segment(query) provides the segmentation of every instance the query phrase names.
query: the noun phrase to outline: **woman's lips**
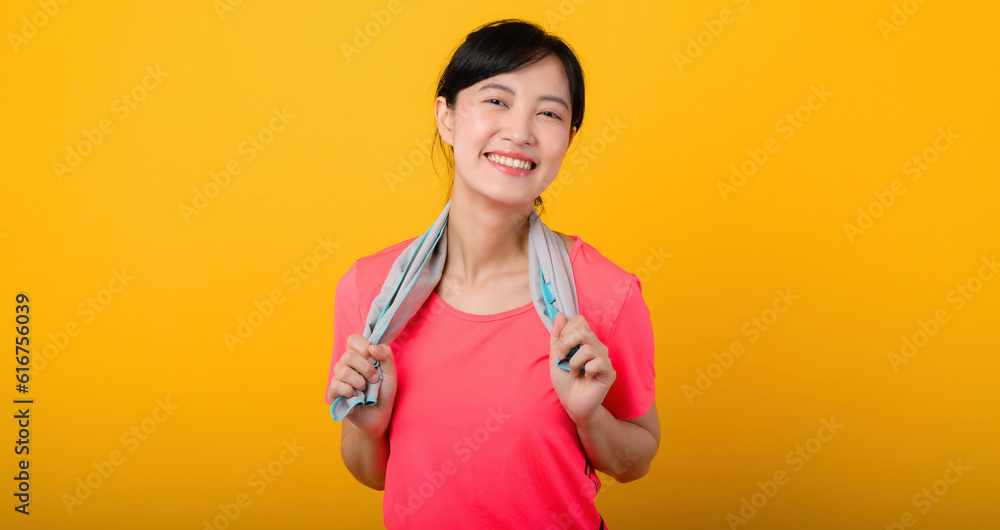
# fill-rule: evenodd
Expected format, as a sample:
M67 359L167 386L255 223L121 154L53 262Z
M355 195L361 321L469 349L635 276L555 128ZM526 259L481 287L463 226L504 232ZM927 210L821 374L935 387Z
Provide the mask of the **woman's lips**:
M521 159L506 156L496 153L486 153L484 156L490 164L498 170L506 174L514 176L527 176L538 166L532 162ZM515 167L510 167L510 163L522 166L522 168ZM523 168L523 166L529 166L529 168Z

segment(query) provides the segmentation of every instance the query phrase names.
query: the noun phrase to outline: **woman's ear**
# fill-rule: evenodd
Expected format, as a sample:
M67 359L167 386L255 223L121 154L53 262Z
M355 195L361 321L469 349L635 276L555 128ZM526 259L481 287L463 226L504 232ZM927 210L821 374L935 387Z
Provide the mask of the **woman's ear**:
M443 96L436 97L434 112L439 134L444 142L453 147L454 146L453 137L453 119L454 113L448 106L446 101Z
M576 135L577 131L577 130L574 126L570 131L567 145L567 149L570 147Z

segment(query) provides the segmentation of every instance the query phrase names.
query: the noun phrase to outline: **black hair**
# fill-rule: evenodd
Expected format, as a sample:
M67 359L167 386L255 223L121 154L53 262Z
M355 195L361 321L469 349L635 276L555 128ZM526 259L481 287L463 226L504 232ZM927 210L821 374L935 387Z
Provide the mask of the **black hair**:
M547 32L537 25L520 19L505 19L484 24L472 32L456 50L439 78L436 97L444 97L448 107L454 107L460 91L485 79L521 68L554 54L563 64L569 85L571 113L570 127L577 132L582 124L585 105L584 81L582 68L572 49L560 38ZM435 127L432 151L435 145L444 152L449 174L452 178L447 192L450 197L454 183L454 158L453 148L445 143ZM535 207L545 208L540 196L535 199Z

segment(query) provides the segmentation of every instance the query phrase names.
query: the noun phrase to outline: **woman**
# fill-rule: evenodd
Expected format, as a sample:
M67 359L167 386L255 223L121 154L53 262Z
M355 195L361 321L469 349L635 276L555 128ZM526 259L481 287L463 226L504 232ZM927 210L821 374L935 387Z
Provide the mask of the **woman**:
M540 324L529 294L528 218L555 176L584 116L583 71L568 45L534 25L513 19L480 26L455 52L439 82L434 109L438 135L454 172L447 229L447 258L439 284L393 343L370 345L359 332L393 262L413 238L356 261L336 286L335 345L325 400L358 395L383 372L376 404L352 408L343 424L341 453L348 470L363 484L384 491L383 521L390 528L606 528L593 502L600 485L596 469L625 482L645 476L659 444L660 429L654 401L652 328L637 276L621 269L577 236L557 233L569 253L581 312L571 319L559 312L550 331ZM567 371L555 367L578 344Z

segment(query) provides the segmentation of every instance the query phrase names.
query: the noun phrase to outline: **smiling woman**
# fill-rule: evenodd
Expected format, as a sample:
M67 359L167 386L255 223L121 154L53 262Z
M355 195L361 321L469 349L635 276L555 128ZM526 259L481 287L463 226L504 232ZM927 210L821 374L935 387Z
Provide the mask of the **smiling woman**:
M543 131L566 137L563 142L545 143L552 146L564 143L567 148L582 124L585 107L585 88L582 68L573 51L561 40L530 24L507 20L485 25L472 33L458 49L439 80L435 105L435 113L440 123L443 111L453 113L459 106L459 92L467 93L464 110L477 110L468 107L469 99L474 97L476 103L496 106L495 113L511 110L511 104L519 104L517 111L537 117L544 126L543 117L549 122ZM440 126L435 130L434 147L444 150L450 174L462 160L462 152L456 153L450 128L445 134ZM515 151L495 154L538 163ZM526 64L537 67L526 69L536 74L534 79L528 80L523 77ZM540 193L533 204L545 211ZM556 174L565 153L564 149L556 163ZM532 85L529 81L541 81L544 85ZM521 41L517 46L508 45L515 40ZM453 184L449 186L448 195L452 194ZM468 94L470 86L474 88L473 94Z
M537 204L541 202L540 194L555 178L569 145L578 127L570 125L570 112L567 76L560 60L551 54L515 71L498 74L464 89L451 101L446 94L438 96L435 108L440 134L439 139L451 147L450 155L454 157L455 177L465 185L484 193L506 198L512 203L523 202L525 194L530 194ZM528 177L511 182L485 170L488 165L502 174L517 177Z
M357 260L338 282L335 301L334 350L325 397L335 420L343 420L341 453L347 469L363 484L383 491L383 521L387 528L606 528L593 500L601 485L599 470L624 483L645 476L658 447L661 432L655 406L653 330L637 276L623 270L579 237L551 231L537 216L542 192L553 182L584 117L583 71L569 45L535 25L519 20L504 20L482 26L468 36L442 73L434 106L437 145L445 151L452 183L446 205L428 232Z

